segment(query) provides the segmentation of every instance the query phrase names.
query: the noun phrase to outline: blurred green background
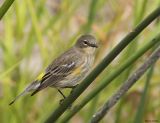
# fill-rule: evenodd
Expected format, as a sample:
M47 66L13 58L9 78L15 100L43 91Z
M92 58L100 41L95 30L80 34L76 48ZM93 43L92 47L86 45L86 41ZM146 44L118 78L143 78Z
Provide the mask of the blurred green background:
M59 100L62 98L56 89L49 88L44 90L32 97L28 95L19 99L16 103L11 106L8 105L13 98L24 89L26 85L34 80L40 72L44 70L48 63L73 45L79 36L86 33L91 33L99 40L100 47L96 55L96 60L95 65L129 32L147 15L155 9L160 4L160 0L82 0L16 0L0 22L0 123L42 123L59 104ZM109 112L101 122L104 123L132 123L135 119L143 90L144 90L146 81L148 74L146 73L118 104ZM72 118L71 123L87 123L94 113L116 90L140 64L142 64L151 52L148 52L133 65L124 72L110 85L97 96L78 113ZM157 20L153 23L138 36L135 41L130 44L123 52L95 81L80 97L74 104L78 103L83 97L97 86L105 76L114 70L124 62L130 56L156 35L160 29L160 25L159 20ZM154 68L150 78L150 83L149 83L144 104L143 103L144 109L141 117L143 123L147 120L156 120L160 121L160 61L158 61ZM65 95L68 95L70 90L64 90ZM0 0L0 6L4 1L5 0Z

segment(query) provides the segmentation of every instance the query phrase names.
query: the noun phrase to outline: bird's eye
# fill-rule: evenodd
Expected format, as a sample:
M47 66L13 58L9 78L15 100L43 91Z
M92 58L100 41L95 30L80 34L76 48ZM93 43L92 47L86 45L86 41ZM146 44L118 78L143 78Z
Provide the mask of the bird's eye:
M86 40L83 41L83 42L86 46L88 44Z

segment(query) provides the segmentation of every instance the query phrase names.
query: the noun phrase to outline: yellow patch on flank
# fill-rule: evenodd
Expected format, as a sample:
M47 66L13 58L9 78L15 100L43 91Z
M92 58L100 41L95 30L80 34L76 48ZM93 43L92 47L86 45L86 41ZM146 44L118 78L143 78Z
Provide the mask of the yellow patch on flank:
M75 69L72 74L75 75L77 75L81 73L81 69L83 68L80 67L76 69Z
M37 80L41 80L45 73L43 73L39 74L39 76L37 78Z

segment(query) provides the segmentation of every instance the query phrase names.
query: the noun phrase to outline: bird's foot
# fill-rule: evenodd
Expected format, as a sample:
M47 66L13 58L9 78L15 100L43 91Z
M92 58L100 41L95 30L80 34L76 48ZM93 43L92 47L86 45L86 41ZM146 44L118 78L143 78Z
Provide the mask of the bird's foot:
M60 100L59 103L61 106L62 104L63 103L65 98L64 98Z
M59 103L61 106L63 102L64 102L65 98L64 98L60 100ZM70 105L69 104L68 109L71 109L72 105Z

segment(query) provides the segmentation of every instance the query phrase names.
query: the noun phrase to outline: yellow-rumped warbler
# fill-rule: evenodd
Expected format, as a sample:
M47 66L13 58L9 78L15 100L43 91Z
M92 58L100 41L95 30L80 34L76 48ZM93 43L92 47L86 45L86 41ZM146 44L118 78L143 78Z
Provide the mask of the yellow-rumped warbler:
M64 94L60 91L60 89L65 88L74 88L78 83L79 82L86 77L86 76L90 69L91 71L91 66L93 65L95 49L98 47L96 39L91 35L82 35L77 41L75 45L67 51L61 55L56 59L46 68L45 72L39 75L36 80L26 87L26 89L12 101L9 105L13 104L18 98L28 93L28 92L32 92L31 96L32 96L43 89L47 87L54 87L58 89L58 90L62 95L65 98Z

